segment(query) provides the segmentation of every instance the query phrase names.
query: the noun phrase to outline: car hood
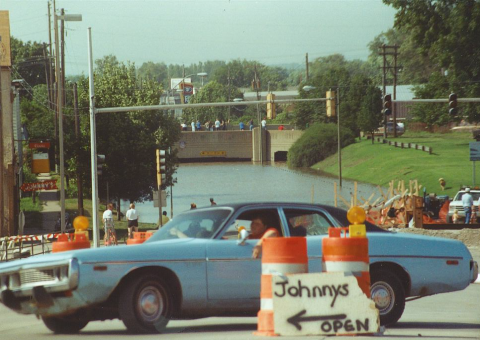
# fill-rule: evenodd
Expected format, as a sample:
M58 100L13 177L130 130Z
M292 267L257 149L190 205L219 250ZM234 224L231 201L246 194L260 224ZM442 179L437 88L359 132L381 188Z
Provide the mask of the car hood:
M40 265L46 265L58 262L66 262L75 257L81 265L82 262L97 262L116 261L120 262L129 261L167 260L172 259L179 260L186 259L190 259L195 256L197 257L204 256L205 252L205 240L186 238L188 239L165 240L154 242L150 242L137 245L123 245L108 247L91 248L71 251L34 256L0 264L0 272L7 271L14 269L34 267Z

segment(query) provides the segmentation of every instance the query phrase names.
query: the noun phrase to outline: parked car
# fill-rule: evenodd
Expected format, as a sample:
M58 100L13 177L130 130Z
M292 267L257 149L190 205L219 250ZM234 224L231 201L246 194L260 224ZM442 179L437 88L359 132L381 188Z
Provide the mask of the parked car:
M396 128L397 134L400 135L404 133L405 132L405 128L403 123L397 123ZM387 133L389 134L393 134L394 132L394 123L392 122L387 122ZM375 135L383 135L384 131L384 126L381 126L375 133Z
M447 214L447 223L452 223L452 217L456 210L458 215L461 220L465 220L465 213L462 202L462 197L465 192L466 187L462 187L457 193L454 197L449 206L449 210ZM476 187L470 189L470 193L472 196L474 203L474 207L477 207L480 199L480 188ZM476 208L475 212L477 217L477 221L480 221L480 211Z
M185 318L215 316L254 316L260 310L260 293L261 259L252 259L252 250L257 240L238 241L239 230L249 230L251 221L260 214L267 218L269 227L275 227L283 237L306 235L310 272L322 272L322 238L326 236L329 227L349 226L345 211L331 206L288 203L247 203L217 206L191 210L178 215L141 245L96 248L37 256L0 265L1 302L18 313L39 315L48 328L57 333L76 333L91 321L118 318L122 320L129 331L140 333L161 332L171 318ZM366 222L369 246L371 285L371 296L380 312L381 324L391 324L399 320L404 310L406 297L418 297L461 290L476 280L479 267L461 241L386 231ZM184 233L189 238L177 238Z

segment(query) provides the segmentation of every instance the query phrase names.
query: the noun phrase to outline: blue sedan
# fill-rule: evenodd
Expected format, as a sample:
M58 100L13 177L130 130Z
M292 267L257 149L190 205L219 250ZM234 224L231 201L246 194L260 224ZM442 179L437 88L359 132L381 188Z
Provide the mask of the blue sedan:
M77 333L91 321L120 318L130 332L141 333L162 332L171 318L187 318L217 316L254 316L260 308L260 292L261 260L252 258L252 251L257 240L238 241L239 229L249 230L252 219L260 214L267 219L269 227L276 228L282 236L306 236L307 240L310 272L322 272L322 238L326 236L329 227L348 226L346 211L331 206L288 203L249 203L217 206L187 211L176 216L142 245L98 248L43 255L1 264L0 269L1 302L17 313L39 315L47 327L56 333ZM381 324L390 324L399 321L408 299L465 289L478 276L478 266L463 243L453 240L389 232L367 223L369 247L372 298L380 312Z

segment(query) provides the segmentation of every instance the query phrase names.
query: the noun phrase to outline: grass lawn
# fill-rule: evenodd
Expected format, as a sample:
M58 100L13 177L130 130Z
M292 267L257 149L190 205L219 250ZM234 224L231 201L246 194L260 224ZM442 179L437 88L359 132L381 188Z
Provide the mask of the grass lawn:
M474 141L470 132L466 133L455 132L443 134L423 133L407 133L397 138L389 138L389 140L407 143L414 143L430 147L434 150L431 155L419 150L398 148L384 144L376 143L372 144L371 140L364 139L354 144L342 149L342 174L344 178L383 186L387 186L391 180L404 180L407 189L409 181L417 179L421 187L426 187L427 193L435 192L437 195L446 194L451 197L455 195L461 185L473 185L472 163L469 159L469 143ZM336 154L314 165L313 168L338 176L338 158ZM438 178L444 178L446 182L446 190L442 193ZM480 175L475 182L480 182Z

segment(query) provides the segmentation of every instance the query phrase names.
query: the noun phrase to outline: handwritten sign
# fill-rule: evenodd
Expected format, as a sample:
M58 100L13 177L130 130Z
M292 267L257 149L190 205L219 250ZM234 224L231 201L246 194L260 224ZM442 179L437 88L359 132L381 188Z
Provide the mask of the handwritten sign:
M376 333L379 328L379 314L373 301L368 298L360 289L354 276L346 276L341 272L332 272L333 273L287 275L286 277L274 276L272 282L273 302L275 333L286 336L325 334L329 335L340 334L355 334Z
M56 180L48 180L41 182L27 183L23 183L20 189L25 192L31 191L46 190L52 190L57 189L56 182Z

